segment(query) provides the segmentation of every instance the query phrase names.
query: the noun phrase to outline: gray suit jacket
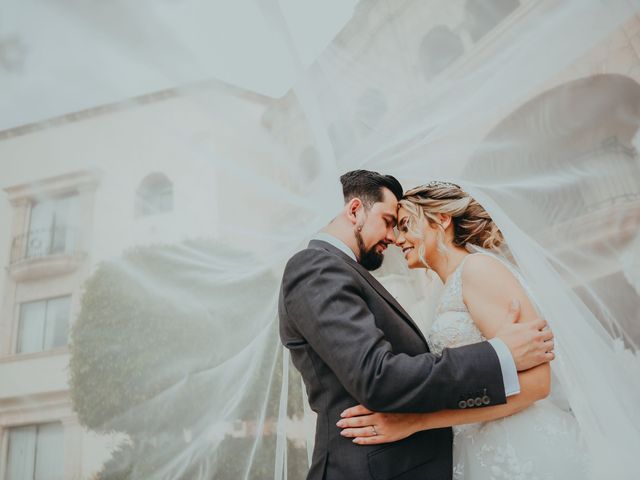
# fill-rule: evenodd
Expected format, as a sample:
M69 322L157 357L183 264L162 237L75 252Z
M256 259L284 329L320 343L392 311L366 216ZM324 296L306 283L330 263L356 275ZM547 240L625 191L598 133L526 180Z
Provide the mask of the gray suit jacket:
M452 433L450 428L423 431L399 442L374 446L360 446L341 436L336 424L342 410L360 403L377 412L427 412L471 406L497 405L506 402L501 370L496 353L487 342L446 350L441 357L430 353L425 338L409 316L392 296L369 272L338 249L323 241L313 239L307 248L291 257L284 271L279 300L280 334L282 342L291 352L293 363L302 374L311 408L318 414L312 464L307 479L312 480L379 480L450 479L452 475Z

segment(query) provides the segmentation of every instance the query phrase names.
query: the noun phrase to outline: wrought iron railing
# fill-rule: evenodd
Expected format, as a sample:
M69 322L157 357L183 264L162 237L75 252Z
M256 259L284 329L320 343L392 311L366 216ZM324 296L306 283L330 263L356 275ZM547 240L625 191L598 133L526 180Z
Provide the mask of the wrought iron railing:
M57 255L71 255L77 252L77 229L69 227L56 227L47 229L34 229L15 237L12 243L10 259L10 264L14 264L21 261Z

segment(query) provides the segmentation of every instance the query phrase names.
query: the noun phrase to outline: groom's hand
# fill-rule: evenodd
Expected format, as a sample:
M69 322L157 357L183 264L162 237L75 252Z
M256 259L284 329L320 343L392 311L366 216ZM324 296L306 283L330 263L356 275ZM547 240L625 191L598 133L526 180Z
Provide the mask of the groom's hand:
M546 320L540 318L524 323L518 323L520 316L520 306L518 302L514 301L511 306L504 326L500 328L496 334L507 346L511 352L518 371L523 371L553 360L555 356L553 351L554 347L553 338L553 333L548 329Z

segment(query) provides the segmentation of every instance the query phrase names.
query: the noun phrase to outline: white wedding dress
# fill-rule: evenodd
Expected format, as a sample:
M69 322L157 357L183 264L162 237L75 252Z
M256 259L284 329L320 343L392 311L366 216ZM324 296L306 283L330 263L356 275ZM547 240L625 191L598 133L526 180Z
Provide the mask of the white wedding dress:
M574 416L554 403L549 399L545 399L514 415L491 422L454 426L453 461L453 480L491 480L506 479L513 480L586 479L586 456L579 438L579 430ZM462 271L469 254L449 278L445 284L432 326L427 338L431 351L436 354L441 354L444 348L462 346L486 340L472 319L463 301L462 288ZM521 283L521 276L510 266L503 261Z

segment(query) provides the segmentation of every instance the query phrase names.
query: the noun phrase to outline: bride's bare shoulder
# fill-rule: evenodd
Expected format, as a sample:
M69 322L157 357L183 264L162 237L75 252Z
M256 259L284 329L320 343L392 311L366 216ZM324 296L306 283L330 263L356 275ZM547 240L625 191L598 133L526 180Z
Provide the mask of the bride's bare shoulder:
M463 284L483 286L485 288L497 282L517 282L516 278L506 265L500 260L491 255L479 253L469 255L465 260L462 271L462 278Z
M532 319L536 316L534 307L521 283L510 269L501 260L490 255L482 254L475 254L467 258L463 266L462 275L462 289L463 299L475 321L483 332L494 333L504 317L500 314L506 312L511 301L517 299L520 303L522 310L522 319ZM492 338L486 334L487 338Z
M478 303L496 302L500 304L508 303L511 299L516 298L522 303L528 300L524 289L512 270L501 260L491 255L485 254L474 254L465 259L462 271L462 290L465 303L469 302Z

